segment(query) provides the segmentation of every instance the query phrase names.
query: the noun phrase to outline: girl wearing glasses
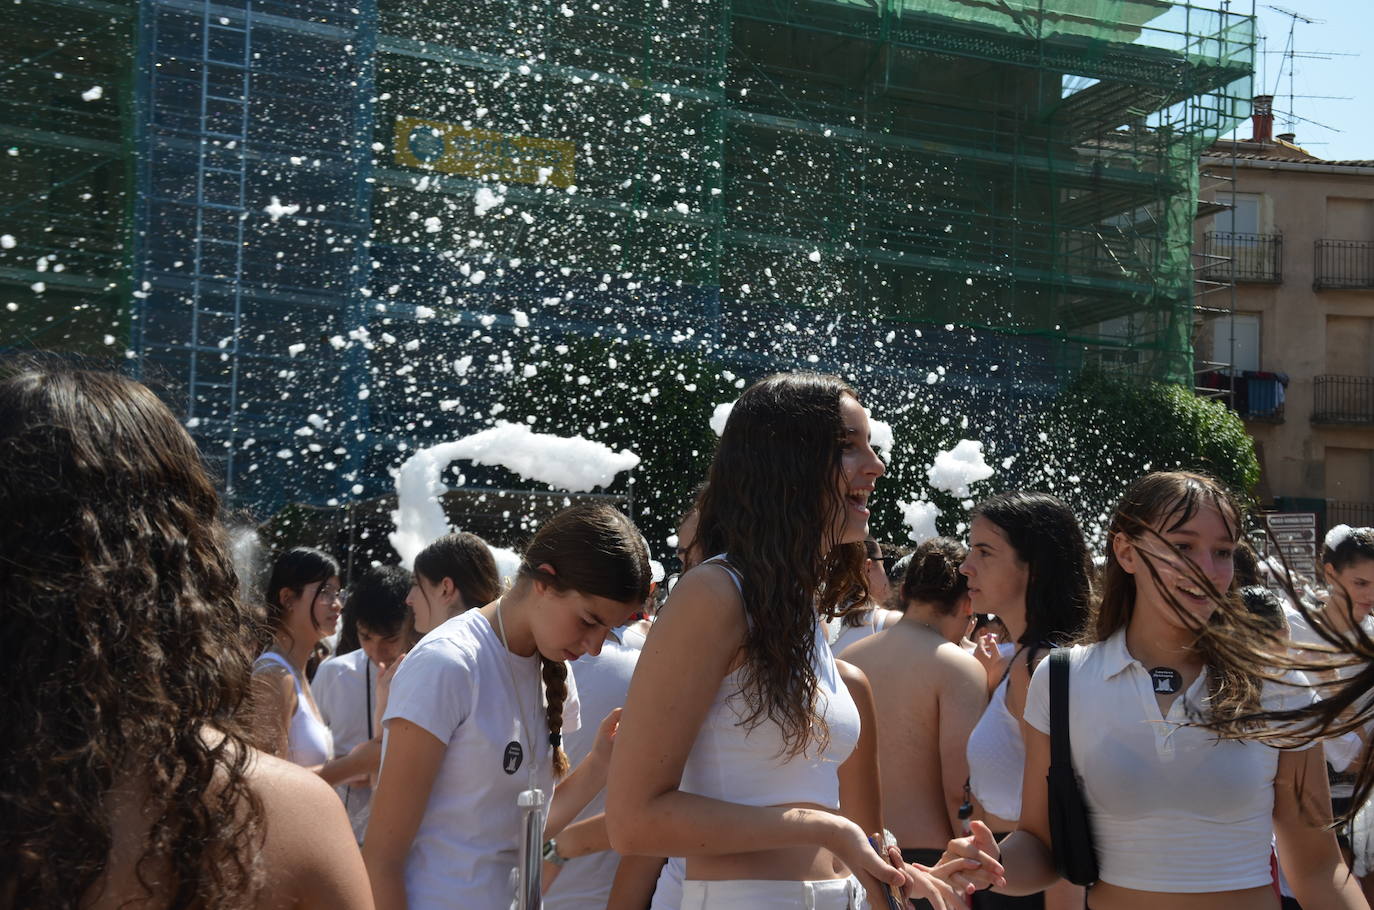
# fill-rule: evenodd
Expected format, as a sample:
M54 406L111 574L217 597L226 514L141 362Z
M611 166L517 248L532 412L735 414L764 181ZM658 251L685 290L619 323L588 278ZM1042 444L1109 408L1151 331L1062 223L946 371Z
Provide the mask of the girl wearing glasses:
M346 770L332 763L333 740L311 693L306 667L318 643L335 632L342 607L338 564L331 556L318 550L298 546L281 555L274 564L266 588L266 618L271 637L263 654L254 662L252 691L253 719L261 749L317 771L331 784L343 783L347 779Z

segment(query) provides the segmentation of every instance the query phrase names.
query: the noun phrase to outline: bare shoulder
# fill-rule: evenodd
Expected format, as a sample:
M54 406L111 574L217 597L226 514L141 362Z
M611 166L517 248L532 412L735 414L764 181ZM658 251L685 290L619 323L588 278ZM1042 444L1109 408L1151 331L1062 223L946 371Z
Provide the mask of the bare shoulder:
M680 577L655 623L655 637L661 646L664 640L708 639L734 651L742 644L747 630L747 621L742 597L730 571L718 564L706 563L694 568Z
M935 649L935 660L944 669L950 672L961 675L969 674L984 678L986 674L983 666L975 656L956 643L945 641Z
M871 687L867 676L862 669L849 661L836 659L836 666L839 677L851 690L857 688L864 691L871 691Z
M295 681L289 670L275 663L263 662L254 667L252 675L252 684L262 691L287 700L294 698L295 692Z
M365 906L358 902L367 891L361 857L346 813L337 794L314 772L256 750L247 775L250 783L262 802L265 827L263 851L267 875L267 907L312 907L327 894L344 903L339 906Z
M938 668L941 689L954 689L960 687L968 687L982 694L986 694L987 680L987 672L979 660L958 644L951 642L944 642L935 651L933 664Z
M288 844L294 852L309 844L311 832L317 831L320 825L328 823L336 813L347 824L341 801L332 788L313 772L286 760L258 751L250 765L249 780L261 799L268 825L268 843ZM306 843L300 843L302 836Z

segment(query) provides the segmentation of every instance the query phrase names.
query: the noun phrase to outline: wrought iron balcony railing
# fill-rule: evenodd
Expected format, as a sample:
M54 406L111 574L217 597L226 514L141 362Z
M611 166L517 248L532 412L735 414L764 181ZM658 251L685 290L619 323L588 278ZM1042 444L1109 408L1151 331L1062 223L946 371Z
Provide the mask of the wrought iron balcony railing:
M1319 239L1315 241L1314 284L1315 289L1374 289L1374 241L1360 241Z
M1319 375L1314 378L1314 400L1311 420L1315 423L1338 424L1374 424L1374 377L1335 375Z
M1283 237L1279 233L1261 234L1211 231L1205 234L1203 242L1204 264L1201 270L1203 278L1212 281L1278 283L1282 282L1282 259Z

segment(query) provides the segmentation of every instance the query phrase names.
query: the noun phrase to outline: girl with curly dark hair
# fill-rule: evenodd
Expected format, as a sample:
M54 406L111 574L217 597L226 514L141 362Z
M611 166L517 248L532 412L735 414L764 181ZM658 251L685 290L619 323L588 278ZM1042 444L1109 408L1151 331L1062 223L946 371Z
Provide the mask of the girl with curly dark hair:
M240 600L215 493L189 435L149 389L119 375L24 365L0 382L0 657L6 667L0 731L0 905L8 907L158 908L371 907L365 874L338 797L315 775L251 749L240 709L249 690L254 612Z
M733 407L701 495L695 539L708 558L682 576L649 637L633 681L614 755L606 813L612 845L619 853L686 857L682 908L848 907L869 899L887 907L891 886L933 898L939 908L955 906L952 890L912 867L897 868L869 843L881 820L852 821L852 795L873 785L873 762L850 761L860 739L860 712L827 644L822 620L833 616L861 583L869 497L885 468L870 445L868 419L854 392L836 377L799 373L773 375L750 386Z
M580 704L568 664L583 654L598 654L606 635L642 607L651 590L651 569L644 539L626 516L606 504L566 508L543 524L524 553L515 583L495 600L452 617L428 633L398 665L384 716L385 753L363 848L377 905L381 908L507 910L513 903L512 873L520 859L523 790L553 792L544 835L553 838L603 788L618 710L601 722L591 754L570 775L561 735L580 728Z

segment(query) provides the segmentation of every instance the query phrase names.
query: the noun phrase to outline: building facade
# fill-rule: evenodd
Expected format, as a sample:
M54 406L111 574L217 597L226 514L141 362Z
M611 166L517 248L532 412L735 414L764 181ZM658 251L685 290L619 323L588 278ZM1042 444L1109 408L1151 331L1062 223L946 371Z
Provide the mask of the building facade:
M1198 224L1199 274L1216 282L1202 299L1205 317L1198 325L1199 384L1229 396L1255 440L1263 472L1260 498L1284 511L1317 511L1326 526L1342 522L1365 526L1374 523L1374 161L1324 161L1304 151L1291 135L1269 136L1268 98L1259 98L1254 137L1250 141L1217 144L1203 160L1203 172L1213 178L1202 197L1225 208Z

